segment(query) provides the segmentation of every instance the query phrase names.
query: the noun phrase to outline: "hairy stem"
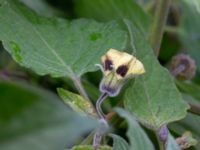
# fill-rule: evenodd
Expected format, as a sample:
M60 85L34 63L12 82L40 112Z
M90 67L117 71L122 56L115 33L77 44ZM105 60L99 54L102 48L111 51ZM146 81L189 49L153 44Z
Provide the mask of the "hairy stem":
M79 77L73 77L72 79L76 88L81 95L83 97L85 98L83 99L89 100L89 98L83 87L81 83L81 81Z
M155 11L155 14L153 23L151 28L151 32L149 38L150 43L155 52L156 56L160 55L159 54L160 47L163 35L164 28L166 23L167 17L169 10L171 0L157 0Z
M97 99L96 106L96 111L99 118L100 124L100 125L93 138L93 146L94 150L97 150L101 143L103 135L106 133L108 127L107 122L105 118L105 116L101 108L101 105L106 98L107 98L108 94L106 93L102 93L98 100Z
M188 104L190 105L190 109L188 111L194 114L199 115L200 115L200 105L189 102Z
M107 93L102 93L98 100L97 99L96 105L96 109L98 117L103 119L104 118L105 118L104 114L101 108L101 105L102 103L107 97L108 96Z

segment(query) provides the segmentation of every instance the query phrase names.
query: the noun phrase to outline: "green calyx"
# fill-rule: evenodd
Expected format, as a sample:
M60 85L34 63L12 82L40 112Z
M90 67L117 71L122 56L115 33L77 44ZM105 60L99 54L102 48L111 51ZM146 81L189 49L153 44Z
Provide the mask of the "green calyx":
M104 76L104 77L101 82L100 86L100 90L102 93L106 93L111 97L113 97L119 94L120 90L123 85L124 81L124 79L118 79L116 73L113 71L111 71L108 75Z

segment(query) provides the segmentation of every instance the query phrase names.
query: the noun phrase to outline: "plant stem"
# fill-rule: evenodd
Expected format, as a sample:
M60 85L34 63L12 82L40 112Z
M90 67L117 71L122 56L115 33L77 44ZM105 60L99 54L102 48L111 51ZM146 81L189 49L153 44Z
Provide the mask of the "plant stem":
M96 111L99 118L100 124L100 125L93 138L93 146L94 150L97 150L101 143L103 135L107 132L107 128L108 128L107 122L105 118L105 116L101 108L101 105L106 98L107 98L108 94L106 93L102 93L100 97L98 99L96 103Z
M96 104L96 108L97 114L100 119L102 118L103 120L105 118L104 114L101 108L102 101L103 102L106 98L108 96L107 93L102 93L98 100L97 100Z
M188 111L194 114L199 115L200 115L200 105L189 102L188 104L190 105L190 109Z
M159 52L162 39L163 35L164 27L166 23L167 17L169 10L171 0L157 0L155 14L153 23L151 28L151 32L149 38L150 43L152 47L153 48L156 55L157 57L159 54Z
M81 83L81 81L79 77L74 76L72 79L76 88L81 95L84 99L89 100L89 98L83 87Z
M159 150L166 150L165 143L161 141L157 132L155 133L156 135L159 146Z

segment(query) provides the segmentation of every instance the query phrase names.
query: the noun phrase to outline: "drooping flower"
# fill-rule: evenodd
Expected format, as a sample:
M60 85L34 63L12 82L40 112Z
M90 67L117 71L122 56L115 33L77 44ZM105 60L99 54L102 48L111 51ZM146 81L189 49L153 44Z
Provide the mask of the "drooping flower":
M100 86L100 90L102 93L106 93L110 96L112 97L117 95L123 85L124 81L131 78L141 74L145 73L145 70L143 64L135 57L125 52L121 52L114 49L109 49L107 53L101 57L101 60L103 68L102 70L104 75L103 81L102 79Z

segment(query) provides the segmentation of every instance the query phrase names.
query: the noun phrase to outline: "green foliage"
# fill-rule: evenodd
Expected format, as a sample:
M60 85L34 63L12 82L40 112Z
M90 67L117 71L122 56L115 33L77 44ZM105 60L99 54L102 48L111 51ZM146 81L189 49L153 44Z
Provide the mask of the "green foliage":
M82 19L70 21L65 20L44 18L39 16L14 0L15 1L5 1L1 2L0 13L0 20L4 20L0 25L0 37L6 50L11 54L15 61L24 66L32 69L37 73L41 75L50 74L56 77L68 76L74 78L75 75L80 76L86 72L95 70L95 64L99 63L99 57L105 53L108 48L114 48L122 50L125 48L127 40L127 36L124 31L119 29L116 22L112 22L105 24L98 23L94 21ZM9 30L14 29L16 30Z
M160 65L156 59L149 45L145 41L144 39L134 26L129 22L127 22L127 25L130 30L130 34L132 35L132 43L135 43L136 54L139 59L143 62L145 67L146 73L140 77L136 78L131 84L126 91L124 99L125 99L125 107L131 112L133 112L136 117L145 125L150 128L157 130L163 125L184 118L186 114L186 110L188 109L188 105L183 101L181 96L174 84L173 80L167 70Z
M176 81L177 86L180 90L181 92L186 94L190 95L195 98L199 101L200 101L200 95L199 90L200 92L200 87L199 85L192 82L184 81L186 82L182 81L183 82L179 81Z
M185 131L189 130L197 140L200 140L199 122L200 106L200 89L198 72L194 81L178 81L172 77L165 67L171 56L183 49L195 59L199 71L200 62L199 51L200 2L196 0L187 0L172 2L168 21L165 29L167 33L162 43L160 60L154 56L154 53L147 40L152 22L154 9L157 4L152 0L122 0L70 0L68 9L63 11L56 5L61 4L66 0L53 1L37 0L0 0L0 101L0 150L61 150L65 149L78 150L94 150L92 144L94 133L104 134L107 123L102 117L97 125L95 105L96 100L100 94L99 89L100 71L92 73L98 69L95 65L100 63L101 56L105 54L108 49L112 48L130 53L143 63L146 73L130 80L123 88L118 97L112 98L106 98L103 109L109 126L113 127L113 133L102 140L99 150L154 150L163 145L161 139L156 139L155 136L164 124L170 128L165 150L181 150L174 137L180 137ZM116 104L125 108L116 108L117 115L110 111ZM198 150L200 147L198 143L190 150ZM194 111L189 107L188 103L198 109ZM57 16L66 16L72 19L59 18ZM59 95L63 101L58 98L55 93ZM188 66L182 61L182 65ZM18 64L24 68L19 67Z
M174 83L167 70L162 67L158 62L155 57L152 50L139 29L135 22L140 22L139 19L145 21L148 16L140 12L143 10L137 9L135 11L136 13L130 13L134 9L127 9L129 15L131 14L131 18L130 16L127 17L131 20L123 20L123 24L124 23L129 33L130 37L130 46L133 54L141 60L144 65L146 72L142 77L136 78L134 82L129 86L125 94L125 106L129 111L133 112L136 117L145 125L156 130L160 128L162 125L184 118L186 115L186 111L188 108L187 104L183 101L180 94L176 88ZM99 1L92 1L88 2L84 0L80 2L81 6L85 4L91 4L87 8L89 9L80 9L82 16L87 17L95 16L93 17L96 19L103 17L99 20L107 21L108 19L117 18L123 19L123 15L121 15L128 6L132 5L130 4L122 4L118 1L114 2L110 0L108 4L99 2L103 8L99 9L95 9L93 6ZM103 9L108 11L99 12ZM95 10L94 12L99 15L92 13L94 8ZM138 16L137 13L140 13L142 17ZM134 7L139 7L133 3ZM130 1L125 1L127 3Z
M93 1L89 0L75 0L76 12L79 15L77 16L83 17L94 18L100 21L108 21L114 19L120 20L125 18L131 20L137 27L139 29L145 33L148 31L149 26L150 18L142 9L142 8L137 5L137 3L132 0L127 0L123 1L119 0L97 0Z
M127 142L121 137L117 135L113 134L109 135L113 138L113 150L119 150L117 149L124 150L129 150L129 146Z
M87 146L76 146L71 149L73 150L91 150L95 149L91 146L89 145ZM107 146L102 146L97 150L112 150L112 148Z
M168 137L168 141L166 150L182 150L180 148L173 137L170 135Z
M76 112L80 113L81 115L86 114L93 116L95 116L95 114L93 106L89 101L89 100L84 99L83 97L79 95L68 91L61 88L58 88L57 90L59 95L63 100L66 104L67 104Z
M139 125L133 117L128 113L121 109L117 109L117 111L121 117L125 118L127 120L129 128L127 134L128 138L129 136L130 144L130 148L128 149L145 150L148 146L148 150L154 150L154 148L151 142L148 138L148 137L144 131Z
M186 48L188 53L194 58L197 64L198 70L200 70L200 58L199 60L200 52L200 27L199 29L200 23L200 1L198 0L182 0L180 3L182 7L183 11L183 17L181 21L180 28L181 33L180 34L181 40L184 47L185 48Z
M80 138L80 136L93 128L98 124L93 120L85 117L81 117L75 113L69 110L69 108L64 105L58 99L58 97L51 93L29 85L20 83L14 83L10 82L0 81L0 92L1 90L0 99L0 144L1 150L41 150L63 150L67 146L71 145L71 144L75 139Z

